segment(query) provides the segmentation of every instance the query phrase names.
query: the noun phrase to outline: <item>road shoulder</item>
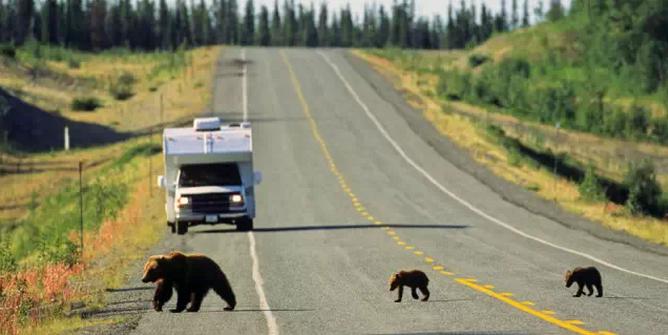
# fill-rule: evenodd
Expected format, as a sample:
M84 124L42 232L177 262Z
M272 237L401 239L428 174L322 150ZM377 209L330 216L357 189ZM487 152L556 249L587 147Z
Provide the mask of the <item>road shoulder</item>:
M553 202L538 197L520 186L507 181L495 175L485 167L475 162L468 152L459 147L446 137L442 136L434 126L422 116L422 113L409 105L402 94L387 80L364 61L348 51L344 51L344 57L355 70L359 73L381 98L393 106L397 113L402 116L410 128L414 132L440 155L462 171L470 175L489 188L503 199L530 212L547 218L571 229L579 230L590 234L600 239L633 246L638 249L662 255L668 255L668 249L659 245L648 242L620 231L613 231L579 216L565 211Z

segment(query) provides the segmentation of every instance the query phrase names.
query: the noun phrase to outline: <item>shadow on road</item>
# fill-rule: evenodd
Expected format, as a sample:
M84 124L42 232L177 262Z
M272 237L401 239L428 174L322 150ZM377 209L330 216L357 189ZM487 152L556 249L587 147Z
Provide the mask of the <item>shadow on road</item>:
M260 228L256 228L252 231L256 233L279 232L302 231L331 230L363 229L385 227L399 229L463 229L471 226L465 225L430 225L394 224L385 224L381 225L365 224L361 224L359 225L334 225L312 226L296 226L282 227ZM227 229L210 229L191 232L194 234L212 234L241 233L232 227Z
M522 332L516 331L474 331L457 331L435 332L417 332L409 333L405 332L399 333L369 333L369 335L524 335L535 334L533 333Z
M140 287L136 287L118 288L119 289L112 288L108 288L104 290L107 292L125 292L129 291L148 290L152 290L156 288L153 286L141 286Z

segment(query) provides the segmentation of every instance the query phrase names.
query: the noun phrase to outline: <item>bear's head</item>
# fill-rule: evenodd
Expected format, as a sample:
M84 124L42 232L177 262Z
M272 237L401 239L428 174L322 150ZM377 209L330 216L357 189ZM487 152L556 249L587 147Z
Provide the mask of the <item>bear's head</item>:
M565 273L564 280L567 288L571 287L574 281L573 278L573 272L569 270Z
M399 285L399 281L400 273L395 273L391 275L389 281L390 288L388 289L391 291L395 290Z
M159 280L164 278L166 269L166 257L162 255L156 255L148 257L149 258L144 266L144 274L142 280L142 282L146 283L151 282L155 282Z

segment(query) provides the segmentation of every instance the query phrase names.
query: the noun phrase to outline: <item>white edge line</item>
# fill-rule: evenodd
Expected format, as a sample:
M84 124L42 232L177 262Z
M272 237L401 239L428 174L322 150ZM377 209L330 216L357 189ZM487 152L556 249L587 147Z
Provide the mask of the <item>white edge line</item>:
M248 235L250 247L250 252L252 260L252 277L255 283L255 288L259 298L260 309L263 311L267 324L268 334L273 335L278 335L279 333L276 320L268 304L263 287L263 281L259 269L259 263L255 247L255 240L253 232L248 232Z
M534 236L524 232L503 221L492 216L479 209L467 201L461 198L441 184L424 169L409 157L405 152L398 144L388 133L375 116L361 99L341 73L338 67L322 51L318 51L321 57L328 63L369 118L384 137L394 148L405 161L413 167L429 181L441 191L472 211L484 218L496 224L521 236L565 252L580 256L600 264L616 270L637 276L668 284L668 280L650 275L641 273L626 269L580 251L561 246Z
M259 299L260 309L262 310L266 320L268 332L269 335L278 335L279 333L276 319L271 310L266 297L263 287L264 282L261 275L259 267L259 261L256 250L256 244L253 232L249 230L248 234L250 254L252 261L252 277L255 284L255 288ZM247 122L248 113L247 94L247 69L245 48L242 48L241 53L241 58L243 62L242 95L243 122Z

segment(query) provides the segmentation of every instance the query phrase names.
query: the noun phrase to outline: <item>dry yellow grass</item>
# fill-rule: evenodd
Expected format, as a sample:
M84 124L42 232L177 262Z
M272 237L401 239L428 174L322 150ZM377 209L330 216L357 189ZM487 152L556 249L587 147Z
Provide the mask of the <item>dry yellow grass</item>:
M129 100L122 102L107 99L106 106L93 112L71 112L68 108L59 110L67 118L105 125L123 132L134 132L158 126L160 122L160 94L164 97L164 123L195 117L206 109L209 103L213 80L213 70L218 55L221 51L221 47L206 47L187 52L194 65L174 75L163 74L150 80L144 78L155 65L155 59L148 56L125 57L115 61L107 56L91 56L77 69L73 70L60 63L49 63L57 70L74 77L84 77L89 70L96 76L115 76L124 71L131 71L138 79L135 88L136 94ZM80 160L86 163L85 175L94 175L107 162L117 158L135 142L130 141L91 149L15 156L0 153L4 162L23 173L10 173L0 177L0 181L5 191L0 193L0 222L15 222L25 215L33 202L39 203L44 197L57 191L65 181L77 178L77 165ZM107 91L93 89L84 85L78 88L58 87L59 83L47 80L31 84L29 79L19 73L0 67L0 72L7 76L0 76L0 87L18 87L31 102L49 111L49 106L69 105L69 101L81 91L96 95L106 95ZM154 93L148 89L159 81L161 83Z
M386 59L357 50L354 54L368 62L378 71L383 74L399 89L408 93L409 103L423 111L423 115L442 133L470 152L475 160L487 167L497 175L505 179L536 191L543 198L556 201L561 207L612 229L623 231L648 241L668 246L668 222L646 217L634 217L627 215L623 209L610 204L585 202L580 199L577 185L565 179L555 177L547 171L525 165L517 166L510 164L507 152L501 145L490 140L470 118L466 116L466 113L486 113L482 109L461 103L441 105L442 103L424 92L431 90L420 86L430 84L430 78L422 78L415 73L406 71ZM550 143L558 150L567 152L576 156L581 155L595 160L603 156L601 152L595 153L579 150L589 150L602 147L617 148L606 143L610 140L598 138L594 135L560 131L559 138ZM668 155L668 149L650 144L634 144L639 149ZM520 122L512 117L490 113L488 117L493 118L493 122L507 121ZM442 110L451 110L452 108L463 109L465 113L446 113ZM613 175L619 175L620 166L610 170ZM575 146L571 144L584 140L585 145ZM629 144L622 142L614 144L622 147ZM548 133L550 129L541 129Z

